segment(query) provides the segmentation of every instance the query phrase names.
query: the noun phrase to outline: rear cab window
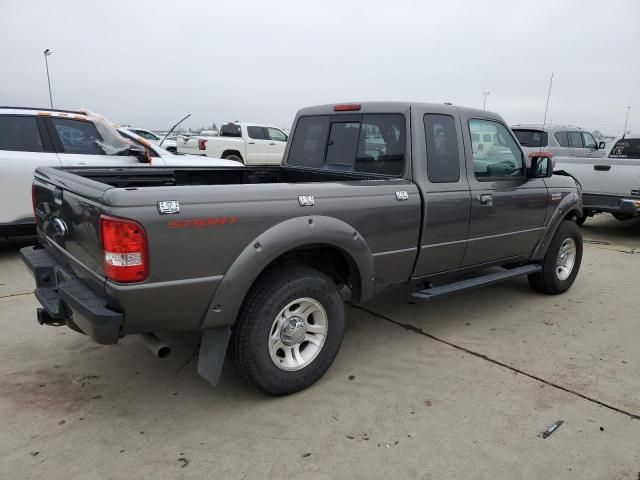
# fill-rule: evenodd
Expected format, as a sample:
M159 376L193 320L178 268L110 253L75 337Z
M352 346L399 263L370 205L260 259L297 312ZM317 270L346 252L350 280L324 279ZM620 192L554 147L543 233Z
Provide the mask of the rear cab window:
M42 141L35 117L31 116L3 115L0 118L0 150L11 151L34 152L43 152L44 150Z
M404 114L349 114L347 115L324 115L303 117L299 119L293 136L287 161L288 165L305 167L378 174L388 176L399 176L404 174L406 137Z
M254 139L264 140L266 139L264 129L263 127L252 126L248 126L250 127L247 127L247 131L249 138Z
M241 130L241 126L238 124L229 123L231 124L222 124L220 131L220 136L233 137L241 137L242 135Z
M544 131L540 130L532 129L512 129L512 130L519 142L523 147L546 147L548 144L548 133Z
M609 156L610 158L631 159L640 159L640 138L635 139L622 139L617 141L613 147Z

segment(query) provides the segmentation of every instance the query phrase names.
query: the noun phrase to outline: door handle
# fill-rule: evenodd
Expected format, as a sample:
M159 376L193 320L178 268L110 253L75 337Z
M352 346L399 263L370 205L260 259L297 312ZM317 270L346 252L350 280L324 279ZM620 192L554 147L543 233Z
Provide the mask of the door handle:
M274 146L277 144L274 142L270 142L269 145Z
M573 150L571 153L572 156L575 156L576 154Z
M254 142L248 142L248 144L253 145L256 143Z
M482 194L477 196L477 198L483 206L493 206L493 196L490 194Z
M611 168L611 166L609 165L594 165L594 170L599 171L609 171Z

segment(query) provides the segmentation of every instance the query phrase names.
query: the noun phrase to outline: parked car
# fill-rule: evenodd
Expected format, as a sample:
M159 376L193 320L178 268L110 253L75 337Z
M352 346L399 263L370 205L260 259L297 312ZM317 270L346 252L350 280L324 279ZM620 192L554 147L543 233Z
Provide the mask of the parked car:
M273 164L277 165L281 163L288 136L280 129L274 126L243 123L229 123L222 125L219 137L201 137L189 138L184 143L178 142L178 151L193 153L196 147L201 154L212 157L232 160L249 165L264 165Z
M173 153L177 153L176 140L176 136L170 136L165 139L164 140L164 136L160 136L149 130L143 129L138 127L134 127L126 126L128 130L133 132L139 136L152 143L159 146L162 142L162 148L169 152Z
M640 136L631 135L616 141L605 157L601 159L588 158L556 158L556 167L565 170L575 176L582 185L583 195L584 214L577 223L582 224L587 218L601 212L611 213L616 219L623 221L640 215Z
M523 124L511 126L513 131L524 150L527 154L541 149L551 153L554 157L581 157L602 158L605 154L605 142L598 142L590 132L578 127L570 126L550 125Z
M0 237L35 233L35 226L31 198L31 186L35 168L39 166L108 166L112 167L137 166L143 162L155 166L161 165L184 166L188 165L237 166L237 161L205 159L201 157L175 155L147 141L132 130L121 128L119 134L109 122L99 115L86 112L9 107L0 107L0 170L2 174L0 181Z
M126 175L111 168L37 168L34 181L33 200L41 246L22 249L21 256L36 278L39 323L51 325L66 325L103 344L114 344L125 335L142 334L157 355L167 354L167 347L152 333L159 331L202 331L198 373L216 385L227 350L242 377L269 394L288 394L310 386L327 371L340 349L345 323L342 291L349 291L351 303L360 304L393 284L407 284L414 302L423 301L525 275L535 289L552 295L568 291L578 274L582 256L582 234L574 220L582 215L580 189L572 177L552 174L551 161L543 156L528 159L503 119L495 113L447 105L395 102L369 103L307 107L297 114L282 166L223 168L134 168ZM473 137L480 132L491 134L493 143L479 157Z
M186 134L178 135L176 141L177 148L179 153L195 155L205 156L204 150L199 148L201 144L199 140L202 138L207 139L210 137L214 137L219 135L218 130L204 130L197 134Z

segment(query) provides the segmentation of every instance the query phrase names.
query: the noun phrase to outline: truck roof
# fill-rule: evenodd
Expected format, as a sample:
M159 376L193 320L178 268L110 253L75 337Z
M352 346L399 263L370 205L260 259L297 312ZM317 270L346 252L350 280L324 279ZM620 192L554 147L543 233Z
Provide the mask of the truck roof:
M464 112L471 116L477 116L487 118L493 118L497 120L503 120L498 114L489 111L454 105L450 103L434 103L420 102L398 101L365 101L363 102L347 102L341 103L320 105L303 108L298 113L299 116L335 114L374 113L394 113L406 111L412 108L418 108L436 113L449 114L453 114L457 112ZM355 105L359 107L357 110L335 111L335 107L339 105Z
M536 124L533 123L529 124L515 124L510 127L513 129L517 128L520 129L534 129L538 130L549 131L564 130L569 129L581 131L587 131L586 129L576 126L572 125L550 124Z

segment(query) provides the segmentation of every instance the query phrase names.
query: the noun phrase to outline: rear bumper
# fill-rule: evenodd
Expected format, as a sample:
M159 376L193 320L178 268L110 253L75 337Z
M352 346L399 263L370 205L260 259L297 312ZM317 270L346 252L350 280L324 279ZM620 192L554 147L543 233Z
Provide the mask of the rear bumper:
M33 274L36 281L35 295L50 318L57 324L75 325L84 333L100 344L112 344L117 343L121 330L123 319L123 315L106 307L107 302L105 298L98 295L86 285L77 277L62 267L57 260L43 248L35 247L25 247L20 250L21 258Z
M601 195L583 194L583 209L595 212L603 212L620 213L634 215L640 214L640 197L621 197Z

